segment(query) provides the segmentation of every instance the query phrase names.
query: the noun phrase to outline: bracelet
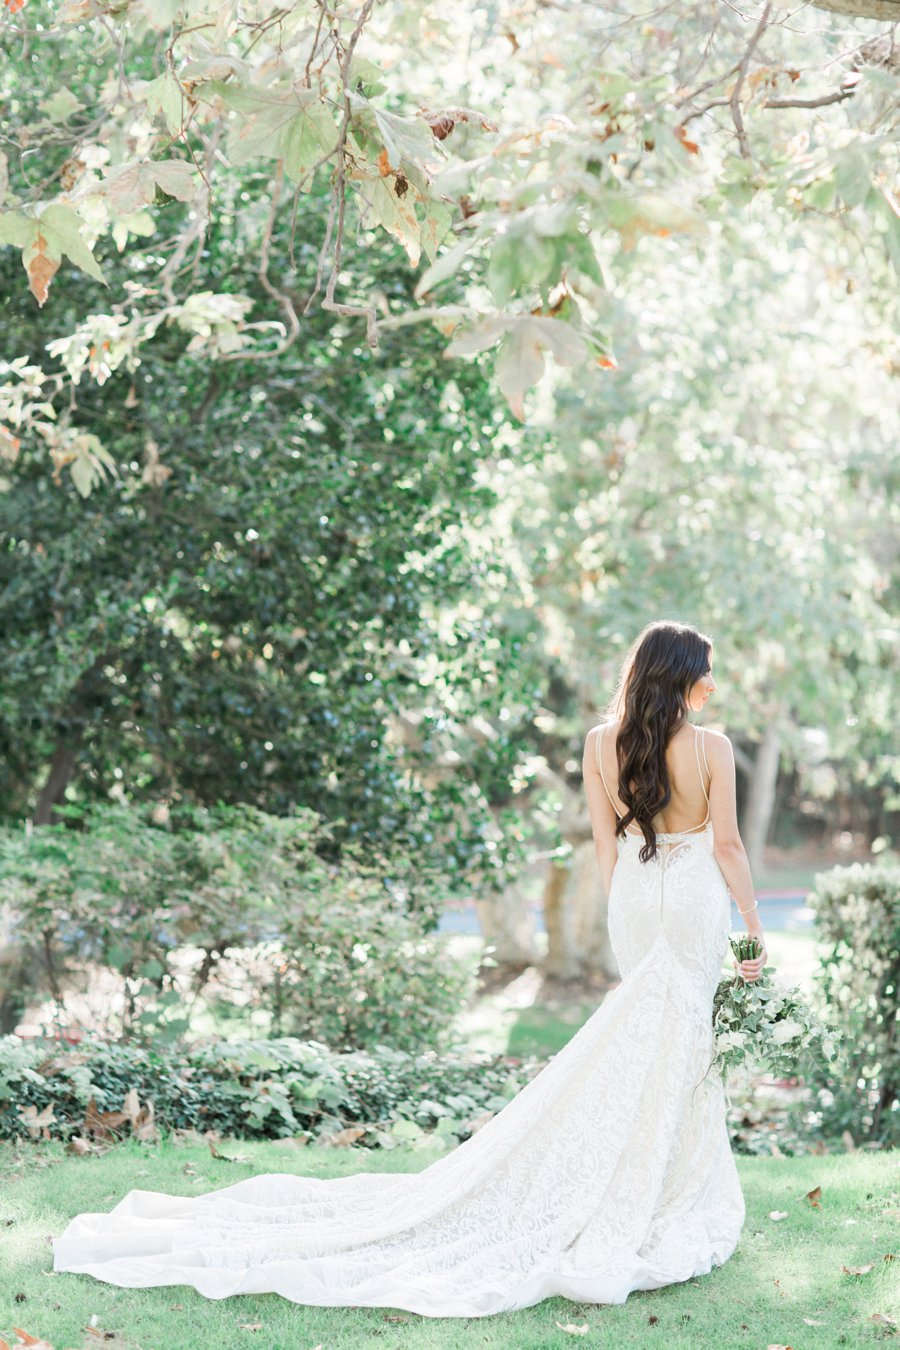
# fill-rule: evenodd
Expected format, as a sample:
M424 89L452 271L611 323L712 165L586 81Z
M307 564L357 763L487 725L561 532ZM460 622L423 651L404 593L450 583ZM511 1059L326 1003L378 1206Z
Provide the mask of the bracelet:
M752 912L753 909L758 908L758 899L747 910L741 910L738 906L738 912L743 915Z

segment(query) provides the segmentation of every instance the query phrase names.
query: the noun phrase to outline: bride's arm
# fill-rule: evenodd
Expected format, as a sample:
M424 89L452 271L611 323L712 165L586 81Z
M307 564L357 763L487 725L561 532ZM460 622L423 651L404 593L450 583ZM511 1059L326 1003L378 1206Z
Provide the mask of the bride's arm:
M582 769L595 849L605 892L608 896L618 853L615 831L616 816L611 803L603 786L597 765L596 737L599 729L595 727L588 732L584 743Z
M762 925L759 916L749 862L738 828L736 806L736 779L733 748L729 739L722 733L706 730L707 759L710 767L710 813L714 842L714 855L749 934L757 937L763 947L762 955L757 960L741 962L740 969L745 978L755 979L761 972L766 960Z

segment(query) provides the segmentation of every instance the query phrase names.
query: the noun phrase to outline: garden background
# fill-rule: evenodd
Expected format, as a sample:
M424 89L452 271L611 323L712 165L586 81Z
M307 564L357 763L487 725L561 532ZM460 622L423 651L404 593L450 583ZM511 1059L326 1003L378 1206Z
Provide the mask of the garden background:
M488 1345L641 1344L662 1321L667 1345L786 1344L866 1344L896 1332L900 1129L898 755L897 107L900 40L896 0L829 0L803 5L518 3L228 0L208 10L197 0L4 0L0 20L0 268L4 298L0 401L0 1337L20 1327L58 1346L101 1334L132 1344L193 1343L199 1300L49 1281L47 1235L80 1209L105 1206L133 1184L201 1190L262 1170L413 1169L470 1136L564 1044L618 980L581 781L581 751L634 637L652 618L685 620L714 638L717 691L699 721L728 733L736 752L739 814L777 979L799 987L845 1036L841 1060L783 1078L743 1071L729 1079L729 1125L751 1208L745 1249L707 1290L633 1296L621 1310L549 1303L476 1329ZM248 1311L215 1310L219 1340L322 1345L457 1345L473 1328L367 1311L289 1310L258 1298Z

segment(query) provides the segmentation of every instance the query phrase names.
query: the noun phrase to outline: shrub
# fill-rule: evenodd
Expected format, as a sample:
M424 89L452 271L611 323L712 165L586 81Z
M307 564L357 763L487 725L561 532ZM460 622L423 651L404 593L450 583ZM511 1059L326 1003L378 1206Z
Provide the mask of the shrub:
M360 1126L359 1141L370 1146L391 1147L427 1132L452 1144L469 1135L477 1119L500 1109L542 1066L538 1059L517 1060L495 1055L426 1052L415 1055L383 1047L376 1051L335 1052L318 1043L294 1039L214 1041L188 1047L117 1044L90 1039L74 1046L48 1037L25 1039L12 1035L0 1038L0 1138L64 1138L110 1132L102 1126L103 1114L120 1111L133 1091L147 1120L146 1103L152 1103L156 1127L166 1131L193 1129L248 1138L307 1137L324 1140L347 1127Z
M329 829L314 812L300 808L280 818L246 804L194 810L189 827L175 830L123 805L101 803L77 812L68 807L69 822L32 831L0 830L0 880L13 915L12 936L18 955L18 979L32 998L52 998L63 1010L71 993L87 992L99 967L116 974L119 995L110 1001L100 1028L106 1036L175 1041L189 1029L188 1007L263 1021L263 1030L326 1041L339 1049L384 1044L407 1050L446 1044L455 1015L472 995L476 963L451 959L445 942L429 931L441 897L425 912L410 907L403 877L385 872L361 855L362 845L345 846L339 863L327 858Z
M844 1034L844 1052L837 1066L820 1066L815 1078L824 1132L838 1134L847 1128L856 1141L865 1140L892 1146L900 1144L900 924L900 861L892 859L875 863L837 867L819 875L810 902L815 912L819 939L825 946L817 979L830 1019Z

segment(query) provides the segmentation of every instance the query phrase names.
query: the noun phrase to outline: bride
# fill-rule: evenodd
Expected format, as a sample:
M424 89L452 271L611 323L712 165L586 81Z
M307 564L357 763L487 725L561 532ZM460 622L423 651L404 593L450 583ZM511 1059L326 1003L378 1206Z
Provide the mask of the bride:
M584 779L599 868L608 895L609 931L622 979L562 1050L482 1129L419 1173L361 1173L325 1181L275 1172L190 1197L133 1189L109 1212L79 1214L54 1241L54 1270L85 1274L124 1288L188 1284L210 1299L272 1291L302 1305L385 1306L433 1317L478 1317L528 1307L556 1294L581 1302L622 1303L633 1290L650 1290L706 1274L734 1253L746 1212L726 1127L724 1088L712 1060L711 1003L728 948L731 898L761 940L749 867L736 822L734 756L727 736L690 723L714 691L711 641L689 625L658 621L645 628L628 652L604 723L589 730L584 743ZM744 979L757 980L767 957L739 964Z

